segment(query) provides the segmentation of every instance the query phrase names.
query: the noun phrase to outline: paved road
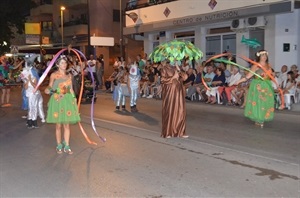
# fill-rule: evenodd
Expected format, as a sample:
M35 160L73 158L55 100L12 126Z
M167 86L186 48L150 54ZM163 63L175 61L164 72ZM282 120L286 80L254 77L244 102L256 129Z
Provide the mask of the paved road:
M211 106L199 103L191 102L187 103L187 129L190 139L166 139L160 138L161 119L161 101L157 100L143 99L139 101L140 112L136 114L114 112L114 107L109 94L99 94L95 109L95 123L100 134L107 138L107 143L102 143L92 132L88 116L90 105L82 105L83 124L90 137L98 142L97 146L88 145L83 138L77 126L72 126L72 146L74 154L69 156L64 154L58 156L55 152L54 125L40 125L39 129L27 130L25 123L20 117L24 114L19 107L19 100L15 96L12 108L0 108L0 115L0 197L175 197L299 197L299 118L299 114L285 111L277 113L274 121L267 124L264 129L257 128L249 121L243 117L241 109L221 106ZM14 90L16 96L19 90Z

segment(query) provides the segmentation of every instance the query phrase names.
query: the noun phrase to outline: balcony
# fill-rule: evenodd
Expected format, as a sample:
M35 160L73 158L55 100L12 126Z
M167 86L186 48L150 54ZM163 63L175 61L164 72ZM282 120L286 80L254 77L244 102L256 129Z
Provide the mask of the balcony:
M87 8L87 0L67 0L69 1L64 0L63 2L65 7L67 7L69 9L76 9L74 10L78 9Z
M129 0L127 4L126 5L125 11L126 11L142 8L151 6L160 4L167 3L173 1L178 1L176 0Z
M49 4L43 4L45 5L41 5L35 8L32 8L30 11L30 15L35 17L38 16L45 16L52 15L53 11L53 5Z
M73 25L68 25L63 27L64 32L64 36L67 37L72 37L76 35L76 36L87 35L88 35L88 25L86 24L75 24ZM61 35L61 28L58 29Z

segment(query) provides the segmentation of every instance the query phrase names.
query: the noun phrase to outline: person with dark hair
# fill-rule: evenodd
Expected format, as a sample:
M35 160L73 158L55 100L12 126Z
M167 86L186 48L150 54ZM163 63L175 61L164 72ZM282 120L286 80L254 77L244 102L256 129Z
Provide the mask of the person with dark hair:
M80 121L80 117L77 106L76 101L76 97L72 87L72 79L71 74L67 74L67 68L68 66L66 57L60 57L56 63L58 70L51 74L50 78L49 85L45 90L45 94L50 94L51 96L48 103L48 110L46 119L47 123L56 123L56 138L57 144L56 151L59 155L63 151L68 154L73 154L73 153L69 145L70 133L70 128L69 124L74 124ZM64 129L64 141L62 141L61 133L61 129L62 125Z
M216 70L216 74L213 79L211 83L211 85L210 89L207 89L206 94L208 97L208 101L205 103L215 104L216 102L216 95L218 91L219 87L221 87L225 85L225 82L226 80L224 71L219 67L217 67Z
M274 116L274 92L270 78L270 75L272 75L272 69L268 59L268 52L264 50L260 50L255 54L256 58L256 62L260 64L263 67L261 68L257 65L252 65L251 68L251 72L250 72L236 83L237 84L244 82L254 76L254 79L251 81L249 89L247 96L245 109L244 114L245 116L255 122L256 125L263 128L265 121L269 121L273 120ZM260 75L263 79L256 77L253 73Z

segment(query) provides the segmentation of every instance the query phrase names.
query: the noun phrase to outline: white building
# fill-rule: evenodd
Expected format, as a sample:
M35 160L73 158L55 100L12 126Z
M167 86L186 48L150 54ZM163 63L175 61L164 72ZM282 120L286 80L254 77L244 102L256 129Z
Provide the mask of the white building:
M209 0L178 0L176 1L166 0L164 1L154 1L154 4L145 3L144 6L140 6L142 1L138 1L134 9L128 9L126 12L126 26L124 29L124 34L129 35L133 35L139 38L143 34L144 45L144 49L146 53L150 54L155 46L164 42L175 39L182 39L191 41L204 52L203 61L213 55L228 51L238 55L242 55L253 58L256 51L262 49L266 49L269 53L269 61L276 71L280 71L281 66L285 64L289 66L293 64L300 66L300 0L294 0ZM256 39L261 43L261 47L254 49L240 42L243 36L248 39ZM238 63L245 65L248 64L241 59L237 59ZM131 17L136 14L138 19L135 22Z

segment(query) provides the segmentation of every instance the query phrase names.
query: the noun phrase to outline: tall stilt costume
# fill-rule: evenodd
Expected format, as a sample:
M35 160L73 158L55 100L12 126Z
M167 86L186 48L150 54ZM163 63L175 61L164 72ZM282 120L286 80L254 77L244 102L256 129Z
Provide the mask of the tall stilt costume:
M138 68L137 64L132 64L129 71L129 78L130 96L130 104L131 110L132 112L136 112L138 111L136 105L137 105L137 101L139 94L139 82L141 78L140 72Z

